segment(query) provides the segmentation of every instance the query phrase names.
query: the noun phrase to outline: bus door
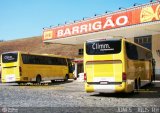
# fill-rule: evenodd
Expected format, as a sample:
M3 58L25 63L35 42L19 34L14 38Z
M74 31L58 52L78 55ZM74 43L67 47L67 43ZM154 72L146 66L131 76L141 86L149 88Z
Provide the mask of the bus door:
M73 76L73 66L71 60L72 59L67 59L68 67L69 78L71 79L75 78Z

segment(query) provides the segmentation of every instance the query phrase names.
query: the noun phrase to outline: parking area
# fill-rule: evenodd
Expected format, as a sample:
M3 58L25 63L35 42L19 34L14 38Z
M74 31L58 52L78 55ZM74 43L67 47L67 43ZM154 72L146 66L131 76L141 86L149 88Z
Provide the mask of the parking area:
M160 81L156 81L151 85L146 86L141 89L139 93L126 94L122 93L110 94L88 93L84 92L84 82L75 81L73 80L69 80L68 82L64 82L60 81L52 83L53 84L37 85L27 85L29 86L24 85L18 86L19 85L13 83L9 84L0 84L0 106L3 107L52 107L69 107L73 108L78 107L87 107L91 108L100 107L106 108L107 107L115 108L122 107L160 107Z

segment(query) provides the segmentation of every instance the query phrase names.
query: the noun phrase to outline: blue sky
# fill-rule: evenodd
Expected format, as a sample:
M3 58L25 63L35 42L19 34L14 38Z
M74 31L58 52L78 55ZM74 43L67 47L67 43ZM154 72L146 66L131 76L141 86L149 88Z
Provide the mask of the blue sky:
M0 0L0 40L11 40L15 39L24 38L35 36L39 36L42 35L43 27L50 27L48 26L53 25L55 26L59 24L63 24L66 22L72 22L75 20L82 20L84 16L85 17L94 17L95 14L104 14L106 10L107 11L116 11L120 7L128 8L133 6L134 3L138 3L140 4L147 3L151 0Z

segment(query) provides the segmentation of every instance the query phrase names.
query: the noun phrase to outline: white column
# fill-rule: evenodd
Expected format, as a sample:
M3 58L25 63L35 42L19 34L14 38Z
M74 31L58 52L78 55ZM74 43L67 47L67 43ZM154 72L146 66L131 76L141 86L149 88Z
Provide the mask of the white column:
M77 68L78 64L76 62L75 64L75 78L77 78Z

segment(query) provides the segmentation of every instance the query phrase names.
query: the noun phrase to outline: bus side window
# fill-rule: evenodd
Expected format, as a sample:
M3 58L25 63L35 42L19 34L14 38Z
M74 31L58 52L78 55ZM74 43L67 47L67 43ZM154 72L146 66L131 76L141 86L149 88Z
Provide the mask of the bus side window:
M141 48L137 46L138 58L140 60L144 61L146 59L145 56L145 51Z
M52 60L49 56L47 59L48 59L48 65L52 65Z
M152 54L150 52L146 52L146 57L145 55L146 60L151 60L152 58Z
M136 46L127 42L126 43L126 52L129 59L133 60L137 60L138 59L138 55Z
M56 58L54 56L52 59L51 57L52 63L52 65L55 65L56 63Z

